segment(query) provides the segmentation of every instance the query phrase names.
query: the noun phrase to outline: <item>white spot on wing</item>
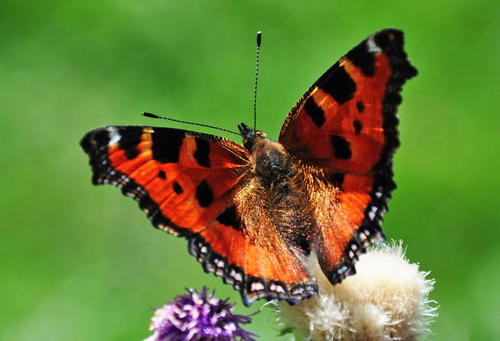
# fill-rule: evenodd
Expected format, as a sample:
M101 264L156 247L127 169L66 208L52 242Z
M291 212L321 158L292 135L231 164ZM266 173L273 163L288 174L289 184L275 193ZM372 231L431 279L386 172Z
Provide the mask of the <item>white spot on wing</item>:
M380 52L381 50L381 48L375 43L374 38L373 36L372 36L368 38L367 43L367 47L369 52Z
M300 295L304 293L304 289L301 287L297 287L299 288L295 288L292 293L294 295Z
M279 285L277 285L273 283L272 283L270 287L270 290L278 293L285 293L285 291L283 287Z
M234 278L237 282L241 282L242 280L242 275L239 273L233 270L231 270L230 276Z
M260 291L264 290L264 285L260 282L253 282L251 285L251 291Z
M370 220L374 220L374 219L376 215L377 210L378 212L378 207L374 206L372 206L369 213L368 214L368 215L370 219Z
M119 140L121 139L121 135L119 134L117 129L114 127L108 127L107 130L109 134L110 138L108 145L108 146L112 146L118 144Z

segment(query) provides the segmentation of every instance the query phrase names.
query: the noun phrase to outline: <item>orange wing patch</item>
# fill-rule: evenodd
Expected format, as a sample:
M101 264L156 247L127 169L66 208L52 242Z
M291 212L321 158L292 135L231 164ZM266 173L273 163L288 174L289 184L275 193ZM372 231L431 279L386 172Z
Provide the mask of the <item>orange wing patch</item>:
M319 256L320 265L332 283L337 283L350 274L354 273L354 262L370 243L383 239L380 223L395 184L392 178L392 156L399 145L396 110L401 101L400 91L406 80L416 75L416 70L409 62L403 49L403 35L401 31L388 29L372 35L349 52L317 81L295 106L285 121L279 140L289 152L307 165L320 169L321 179L328 184L324 194L331 198L330 204L320 206L316 214L319 232L314 247ZM323 190L311 185L311 192Z
M373 187L374 180L372 176L345 174L342 185L346 189L342 190L329 185L324 191L324 197L331 198L331 204L317 207L317 216L327 217L327 219L318 219L318 230L317 239L312 245L318 256L320 266L331 282L335 284L340 282L347 276L354 273L354 263L367 246L374 242L383 240L383 235L380 227L381 217L385 210L385 203L376 201L370 193ZM377 215L373 216L372 207L376 207L379 211Z

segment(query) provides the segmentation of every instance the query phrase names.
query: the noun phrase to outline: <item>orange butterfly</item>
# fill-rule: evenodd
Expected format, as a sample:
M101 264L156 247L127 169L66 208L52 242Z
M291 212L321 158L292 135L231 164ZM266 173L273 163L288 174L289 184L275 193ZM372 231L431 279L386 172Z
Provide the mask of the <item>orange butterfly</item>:
M262 132L251 129L242 122L239 126L244 146L220 137L172 128L129 126L110 126L89 131L81 141L81 146L90 158L94 184L109 183L121 188L124 194L136 200L156 228L187 238L189 252L196 257L206 271L221 277L240 291L245 304L249 305L256 299L281 299L293 303L317 294L317 286L306 265L306 259L312 252L316 255L322 270L332 284L339 283L347 276L355 273L354 263L370 244L384 239L380 225L395 184L392 178L392 157L399 144L396 110L401 101L400 90L405 81L416 75L416 70L409 62L403 48L403 32L393 29L385 29L372 35L350 51L317 80L293 108L286 119L277 142L271 140Z

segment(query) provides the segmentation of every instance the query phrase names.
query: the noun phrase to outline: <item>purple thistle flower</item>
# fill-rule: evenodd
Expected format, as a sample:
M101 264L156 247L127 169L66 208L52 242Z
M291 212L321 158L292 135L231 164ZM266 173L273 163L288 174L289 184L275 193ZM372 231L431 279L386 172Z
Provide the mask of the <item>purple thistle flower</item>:
M215 297L213 292L208 295L208 290L205 286L200 293L193 289L188 289L188 294L180 295L175 298L175 300L166 304L161 308L155 310L155 314L151 320L150 330L154 331L152 335L144 341L255 341L254 337L256 335L241 328L239 324L247 324L251 322L251 318L248 316L232 314L234 310L233 305L227 303L227 300L221 300Z

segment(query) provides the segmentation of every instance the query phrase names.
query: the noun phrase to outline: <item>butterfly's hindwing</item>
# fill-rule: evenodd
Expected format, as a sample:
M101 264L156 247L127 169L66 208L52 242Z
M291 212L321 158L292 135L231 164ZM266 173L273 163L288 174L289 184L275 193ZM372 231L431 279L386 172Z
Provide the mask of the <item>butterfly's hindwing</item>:
M241 293L244 304L249 305L254 301L261 298L286 300L292 303L317 294L317 287L309 275L305 266L298 257L287 251L286 245L275 245L271 249L253 241L245 235L243 229L236 229L221 223L218 219L212 223L204 230L190 237L188 249L202 264L206 272L212 272L219 276L223 277L225 282L230 284Z

